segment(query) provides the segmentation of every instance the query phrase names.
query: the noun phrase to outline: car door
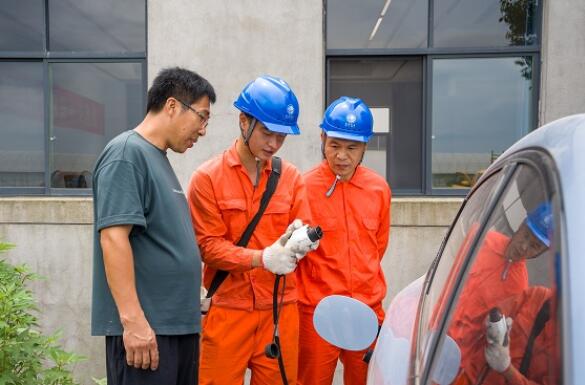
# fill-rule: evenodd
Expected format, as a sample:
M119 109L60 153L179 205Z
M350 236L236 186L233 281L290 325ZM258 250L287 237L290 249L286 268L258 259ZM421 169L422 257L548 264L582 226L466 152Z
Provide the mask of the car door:
M491 189L490 198L481 205L474 196L480 198L486 194L481 187L474 191L452 230L433 271L425 291L418 330L414 373L418 382L448 384L506 384L506 376L511 383L560 384L561 360L558 283L561 248L561 202L553 164L546 154L532 150L517 154L502 163L507 166L500 172L500 184L490 183L488 178L483 189ZM487 338L485 334L490 313L512 320L506 337L509 362L499 356L497 360L486 361ZM457 235L457 228L465 228L465 236ZM467 210L474 208L479 211L468 215Z

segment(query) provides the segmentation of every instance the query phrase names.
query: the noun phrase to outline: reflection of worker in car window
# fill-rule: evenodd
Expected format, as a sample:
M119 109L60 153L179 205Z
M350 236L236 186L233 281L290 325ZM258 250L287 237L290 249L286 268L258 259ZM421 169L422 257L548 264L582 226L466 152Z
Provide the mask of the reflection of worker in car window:
M470 380L476 378L486 365L483 356L483 348L485 344L485 318L490 309L498 305L502 300L522 293L528 286L528 276L524 260L536 257L546 250L550 244L547 227L550 226L551 210L549 203L543 203L530 213L515 233L510 237L494 230L488 232L482 242L454 312L451 325L448 333L458 344L462 352L462 375Z
M508 332L504 331L504 336L494 324L487 322L486 337L485 357L488 367L492 370L484 370L482 384L507 384L511 385L540 384L555 384L559 383L560 374L558 364L558 330L555 317L550 317L555 307L554 289L538 286L534 286L527 289L520 294L506 299L498 305L500 310L508 322Z

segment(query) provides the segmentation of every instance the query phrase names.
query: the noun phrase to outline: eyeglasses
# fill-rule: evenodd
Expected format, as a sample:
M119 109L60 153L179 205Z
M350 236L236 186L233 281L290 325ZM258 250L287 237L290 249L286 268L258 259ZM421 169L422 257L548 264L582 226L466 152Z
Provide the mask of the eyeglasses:
M209 120L209 116L191 107L191 106L179 99L175 99L178 101L185 107L195 113L201 120L201 124L203 128L206 128L208 124Z

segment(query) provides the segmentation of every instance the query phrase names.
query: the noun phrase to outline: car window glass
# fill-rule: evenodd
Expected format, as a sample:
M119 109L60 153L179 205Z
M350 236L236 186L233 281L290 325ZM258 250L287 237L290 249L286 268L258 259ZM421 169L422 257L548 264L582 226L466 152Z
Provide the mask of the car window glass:
M454 286L456 276L461 267L462 262L477 234L478 224L489 204L500 183L503 172L499 172L488 179L480 185L469 198L466 204L452 228L445 243L433 276L433 280L424 298L418 336L419 356L424 358L436 335L436 331L440 317L446 310L446 301L447 295Z
M560 207L556 201L556 195L549 191L541 174L533 166L521 165L515 172L489 219L469 264L445 329L449 338L455 341L459 348L461 357L459 371L451 383L464 384L505 384L508 376L519 383L557 384L560 380L558 330L556 316L556 276L557 258L555 232L555 218Z

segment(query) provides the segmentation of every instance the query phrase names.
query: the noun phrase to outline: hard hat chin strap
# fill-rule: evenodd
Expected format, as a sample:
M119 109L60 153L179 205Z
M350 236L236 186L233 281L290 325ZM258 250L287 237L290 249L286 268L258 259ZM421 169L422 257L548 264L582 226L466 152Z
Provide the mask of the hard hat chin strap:
M254 158L257 158L250 149L249 142L257 121L256 118L252 117L249 121L249 124L247 133L244 133L244 131L242 127L242 123L240 121L240 130L243 141L249 152Z
M245 135L240 123L240 128L241 132L244 142L248 147L249 149L249 142L257 121L253 116L249 122L249 127L247 132Z
M243 141L248 151L256 161L256 179L254 183L254 187L257 187L260 179L261 166L261 162L259 158L253 153L249 145L249 142L257 121L257 119L252 116L249 122L248 132L245 134L240 122L240 129Z

